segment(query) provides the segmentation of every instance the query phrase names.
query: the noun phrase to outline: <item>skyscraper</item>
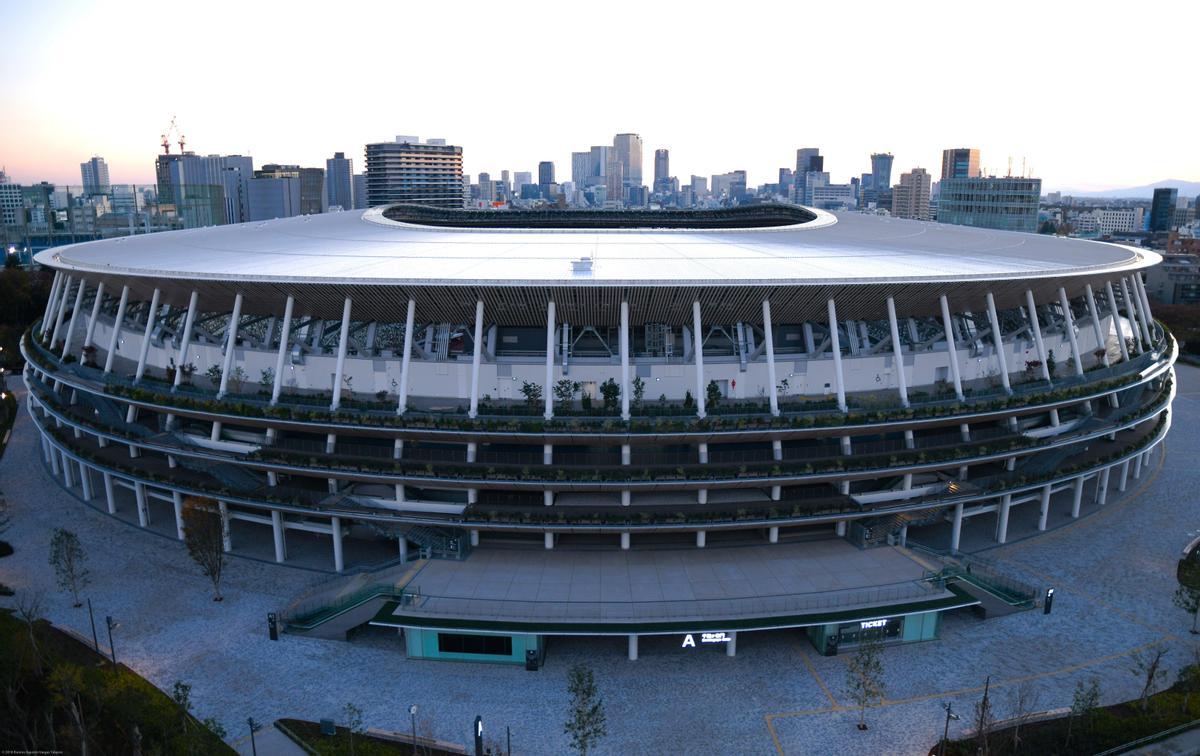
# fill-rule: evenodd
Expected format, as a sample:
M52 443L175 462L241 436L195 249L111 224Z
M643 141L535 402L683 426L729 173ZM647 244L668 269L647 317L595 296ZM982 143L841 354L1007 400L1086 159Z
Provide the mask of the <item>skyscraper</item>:
M84 195L88 196L108 193L110 189L109 169L103 157L93 156L89 161L80 164L81 170L83 190Z
M325 176L327 201L330 207L338 206L345 210L353 208L353 171L352 160L346 158L343 152L336 152L334 157L326 160Z
M796 167L794 178L794 201L800 204L811 204L812 198L810 184L808 177L808 173L821 173L823 169L823 158L819 152L819 148L797 148Z
M618 161L622 165L624 187L642 186L643 144L642 139L638 134L630 133L621 133L614 137L613 147Z
M368 197L366 177L363 173L353 174L353 205L354 209L366 209L368 206Z
M571 180L579 189L589 185L589 180L592 176L591 167L591 155L589 151L571 152Z
M922 220L930 220L930 211L931 175L922 168L913 168L910 172L901 174L898 184L892 188L891 210L893 217Z
M980 177L980 154L978 149L968 148L952 148L943 151L941 179L975 178Z
M555 183L555 176L554 163L551 161L541 161L538 166L538 185L543 188L544 193L548 186Z
M610 157L611 148L605 144L600 146L591 146L590 151L591 160L590 167L590 175L593 179L595 184L605 184L598 179L607 176Z
M300 188L300 214L306 215L323 213L327 211L328 205L325 170L321 168L299 168Z
M157 193L161 211L168 215L173 214L180 219L186 229L244 221L246 208L245 182L249 179L253 161L247 156L198 155L189 151L179 154L159 154L156 160Z
M878 190L882 190L891 186L891 177L893 162L893 155L889 153L874 153L870 156L871 162L873 187Z
M654 187L655 191L660 191L660 187L669 181L670 174L669 163L669 150L660 148L655 150L654 165Z
M1149 225L1149 232L1168 232L1172 229L1176 206L1178 202L1178 190L1174 188L1155 188L1153 195Z
M944 178L939 184L937 222L1005 230L1035 232L1037 225L1041 183L1040 179L1021 177L978 177Z
M368 205L373 206L397 202L403 202L450 208L461 208L463 204L462 147L444 144L444 140L427 140L424 144L415 136L397 136L396 141L370 144L366 145L366 166Z

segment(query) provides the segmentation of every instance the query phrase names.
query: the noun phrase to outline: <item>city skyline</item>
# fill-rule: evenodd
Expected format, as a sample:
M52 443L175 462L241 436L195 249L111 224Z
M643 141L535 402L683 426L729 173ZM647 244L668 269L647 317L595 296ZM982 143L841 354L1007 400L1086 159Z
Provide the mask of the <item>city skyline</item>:
M202 48L235 14L242 28L301 38L314 33L317 20L303 13L277 14L272 7L223 6L229 12L195 13L148 4L111 9L73 6L70 14L54 2L45 7L6 8L16 58L46 61L0 87L0 102L14 117L0 135L0 162L14 182L79 183L78 164L96 153L106 158L113 183L151 183L159 136L174 115L196 154L251 154L257 162L320 166L338 150L362 164L364 145L407 132L463 145L464 173L533 171L540 161L554 161L557 175L570 176L572 153L627 131L642 135L648 161L656 148L670 149L673 173L685 184L690 174L709 176L744 169L751 185L768 183L803 145L819 145L835 183L869 170L871 152L892 152L898 172L920 166L936 174L942 149L960 144L979 148L985 174L1025 173L1042 177L1045 190L1109 188L1200 177L1200 154L1174 148L1190 139L1184 122L1147 120L1136 108L1103 113L1076 107L1053 85L1055 72L1119 44L1131 65L1106 69L1106 88L1166 102L1172 93L1166 80L1144 76L1133 64L1139 54L1169 68L1185 64L1184 25L1149 30L1150 19L1130 18L1118 30L1058 8L1043 8L1034 27L1018 12L975 25L972 44L982 50L1018 42L1039 54L1015 58L1003 67L936 66L937 87L925 76L902 84L854 74L855 65L878 71L878 63L853 63L836 76L796 76L783 64L765 76L748 65L698 65L697 74L614 76L610 84L562 62L514 56L510 72L452 59L455 87L446 90L444 77L422 77L420 66L442 42L414 35L404 47L378 51L333 38L325 55L351 54L358 70L401 70L405 100L380 96L378 76L272 80L273 96L228 82L245 80L244 73L278 66L277 50L251 45L235 56L213 58ZM643 27L670 28L679 40L744 39L744 50L786 50L799 25L832 30L850 25L862 49L886 49L910 32L945 39L963 19L932 10L912 14L880 6L870 11L877 23L860 26L861 16L828 9L780 10L767 25L758 18L717 19L654 8L640 10ZM158 29L186 22L193 32L174 41L173 66L153 66L135 52L125 64L132 75L127 94L114 109L110 87L73 88L69 97L44 96L74 73L93 64L96 38L110 49L140 50ZM469 46L549 29L570 21L568 10L520 15L484 6L456 43ZM584 19L597 36L613 40L612 60L636 60L643 52L638 36L616 35L618 13ZM815 60L846 45L844 35L830 33L805 42ZM436 21L433 9L404 9L405 26ZM279 102L305 103L305 127L297 128ZM392 9L371 8L372 25L400 24ZM1104 156L1137 148L1138 160L1113 162ZM1056 32L1068 21L1074 32L1068 39Z

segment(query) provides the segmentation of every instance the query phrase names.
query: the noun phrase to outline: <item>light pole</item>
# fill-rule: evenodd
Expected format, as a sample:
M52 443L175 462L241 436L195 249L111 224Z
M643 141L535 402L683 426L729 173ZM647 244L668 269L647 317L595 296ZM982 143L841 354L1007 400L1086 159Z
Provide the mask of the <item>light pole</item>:
M119 623L114 621L110 615L106 615L105 619L107 627L109 640L111 657L114 670L116 669L117 663L115 655L115 647L113 640L112 632L114 628L119 627Z
M252 751L252 756L257 756L255 738L255 734L262 726L251 717L247 717L247 722L250 732Z
M946 712L946 716L943 736L939 745L939 756L944 756L945 752L946 743L948 739L948 728L951 720L959 720L960 716L952 712L952 702L947 702L942 704Z
M415 719L418 707L414 704L409 706L409 712L411 720L412 734L413 756L417 756L416 722Z
M474 734L475 756L483 756L483 726L482 717L477 715L474 722Z
M89 596L87 600L90 621L95 651L99 654L99 650L97 634L92 606Z

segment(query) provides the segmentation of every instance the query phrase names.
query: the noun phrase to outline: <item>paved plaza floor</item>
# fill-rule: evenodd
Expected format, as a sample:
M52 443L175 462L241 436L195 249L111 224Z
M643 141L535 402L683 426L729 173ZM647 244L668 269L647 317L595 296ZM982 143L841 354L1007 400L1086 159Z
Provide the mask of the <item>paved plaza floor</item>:
M361 707L369 726L408 731L408 705L417 704L421 733L466 744L476 714L493 734L512 727L514 753L551 754L567 752L565 672L576 662L592 666L605 703L609 730L599 754L925 753L943 725L943 701L968 714L988 677L999 716L1008 716L1012 693L1024 682L1034 688L1039 710L1069 706L1076 681L1096 677L1105 703L1131 698L1138 692L1130 656L1157 643L1166 644L1172 673L1191 656L1190 618L1172 605L1175 563L1183 546L1200 532L1200 471L1194 461L1200 442L1200 370L1180 365L1174 422L1165 454L1157 450L1140 480L1075 522L984 552L1014 575L1057 590L1053 613L1025 612L982 622L965 613L946 617L940 641L888 648L884 653L886 701L868 712L869 731L859 731L846 683L847 657L820 657L798 631L740 633L736 658L716 648L682 649L672 636L642 639L639 661L629 662L623 638L551 638L545 666L536 674L514 667L406 660L395 636L379 629L351 644L285 635L278 643L267 639L266 614L326 575L239 558L229 565L224 603L211 602L206 583L177 541L145 532L84 505L60 488L43 469L31 421L22 413L0 467L0 485L13 507L13 525L4 537L17 547L16 555L0 560L0 580L22 592L44 593L47 619L90 635L86 610L72 609L69 598L56 590L45 552L54 526L77 531L89 556L92 581L86 592L101 616L110 614L121 623L115 634L117 657L165 689L178 679L190 682L198 715L216 717L238 738L249 715L265 723L284 716L314 719L333 716L349 701ZM951 725L952 734L965 732L968 717Z

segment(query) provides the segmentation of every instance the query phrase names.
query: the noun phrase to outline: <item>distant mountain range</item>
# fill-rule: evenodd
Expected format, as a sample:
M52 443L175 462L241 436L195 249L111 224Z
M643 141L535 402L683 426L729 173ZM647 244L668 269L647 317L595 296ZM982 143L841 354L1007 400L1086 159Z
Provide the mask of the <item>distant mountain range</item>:
M1200 182L1168 179L1142 186L1096 191L1090 191L1065 189L1059 190L1063 196L1100 198L1151 198L1156 188L1175 188L1179 190L1180 197L1195 197L1200 195Z

